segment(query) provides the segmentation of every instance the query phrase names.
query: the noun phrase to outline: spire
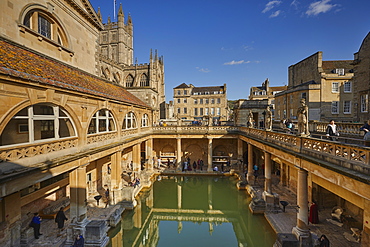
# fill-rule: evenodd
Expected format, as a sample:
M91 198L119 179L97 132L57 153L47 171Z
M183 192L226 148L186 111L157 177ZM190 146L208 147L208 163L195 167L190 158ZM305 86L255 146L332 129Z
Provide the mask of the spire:
M111 22L111 19L109 15L108 17L108 24L112 23Z
M152 63L153 58L152 49L150 49L150 63Z
M98 7L98 11L97 15L100 21L101 23L102 21L102 17L100 7Z
M157 48L155 51L155 62L158 61L158 57Z
M122 3L120 3L120 5L118 13L118 17L123 16L124 16L124 15L122 7Z
M132 19L130 14L129 12L127 23L128 33L129 31L132 35L133 31L133 28Z

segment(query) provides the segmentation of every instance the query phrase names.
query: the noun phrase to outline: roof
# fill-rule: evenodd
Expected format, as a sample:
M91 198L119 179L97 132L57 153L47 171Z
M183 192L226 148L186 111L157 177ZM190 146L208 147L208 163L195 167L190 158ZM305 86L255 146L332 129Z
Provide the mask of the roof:
M333 61L322 61L322 69L323 69L325 73L333 73L332 71L335 69L345 69L345 72L348 72L353 69L353 60L335 60Z
M120 85L113 84L103 79L63 63L33 51L21 47L6 40L0 39L0 74L4 74L50 86L69 90L123 102L140 106L149 107L148 105L130 93Z
M208 87L194 87L192 91L193 93L196 92L217 92L224 91L224 86L212 86Z
M187 84L183 83L178 86L174 88L176 89L185 88L189 88L189 86Z

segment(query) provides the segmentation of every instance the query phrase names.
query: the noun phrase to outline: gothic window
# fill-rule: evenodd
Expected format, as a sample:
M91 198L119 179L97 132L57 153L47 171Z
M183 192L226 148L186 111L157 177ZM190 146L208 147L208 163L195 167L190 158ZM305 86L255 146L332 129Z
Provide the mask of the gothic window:
M149 125L149 118L147 114L144 114L142 118L142 125L140 126L144 127L148 127Z
M148 87L149 85L149 80L147 75L146 74L142 74L140 78L140 86L143 87Z
M76 132L75 127L71 119L66 112L57 106L46 104L36 104L23 109L16 114L9 122L0 136L0 145L8 145L24 143L31 143L39 141L61 139L63 138L76 136Z
M137 127L136 117L134 113L132 112L130 112L126 114L124 120L123 124L122 129L136 129Z
M116 130L115 124L113 116L109 110L105 109L101 109L94 114L91 121L90 122L88 130L88 134L94 134L107 132L111 132Z
M134 77L130 74L126 77L125 82L125 86L128 87L133 87L134 81Z

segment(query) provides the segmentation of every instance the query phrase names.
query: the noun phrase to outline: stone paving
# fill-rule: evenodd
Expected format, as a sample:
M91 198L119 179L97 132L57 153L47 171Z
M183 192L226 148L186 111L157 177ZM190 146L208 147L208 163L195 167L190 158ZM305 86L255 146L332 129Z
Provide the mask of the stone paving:
M356 242L352 236L352 232L346 225L340 226L339 222L332 222L330 212L331 214L331 209L327 209L319 211L319 224L310 224L309 226L310 232L319 237L323 234L327 236L330 241L332 247L360 247L360 243ZM273 213L265 213L266 218L277 233L291 233L294 226L296 226L297 218L296 195L285 187L277 185L273 185L272 191L279 194L279 200L289 202L289 205L286 207L285 212Z

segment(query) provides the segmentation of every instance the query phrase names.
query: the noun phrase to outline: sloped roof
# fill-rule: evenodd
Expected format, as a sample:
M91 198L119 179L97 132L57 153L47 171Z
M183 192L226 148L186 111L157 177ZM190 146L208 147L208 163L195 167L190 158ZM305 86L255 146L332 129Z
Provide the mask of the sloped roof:
M176 89L183 88L189 88L189 86L187 84L183 83L178 86L174 88Z
M0 74L4 74L50 86L79 92L136 105L147 107L149 106L120 86L109 82L98 77L68 65L42 55L33 51L24 49L17 45L6 40L0 39Z
M208 87L194 87L192 91L193 93L196 92L215 92L224 91L224 86L212 86Z
M335 60L333 61L323 61L322 64L322 69L323 69L325 73L331 73L332 70L337 69L345 69L345 72L349 72L348 71L353 69L353 60Z

